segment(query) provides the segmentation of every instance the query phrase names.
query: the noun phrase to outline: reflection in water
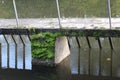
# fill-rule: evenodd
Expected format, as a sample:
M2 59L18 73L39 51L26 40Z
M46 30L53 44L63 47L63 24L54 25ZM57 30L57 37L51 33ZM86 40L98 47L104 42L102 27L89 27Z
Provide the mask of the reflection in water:
M84 65L88 65L89 66L88 68L90 69L85 69L83 68L85 72L89 72L90 71L90 74L85 73L81 75L79 71L78 70L78 74L74 73L76 74L71 73L71 65L70 67L71 62L70 61L71 57L74 57L75 60L75 56L71 56L71 55L69 56L61 63L55 68L55 67L53 68L41 66L35 66L34 64L33 69L32 71L20 70L1 70L0 68L0 80L17 80L15 79L20 80L120 80L119 72L120 68L118 64L120 64L119 62L114 63L114 61L118 60L119 60L119 56L115 56L113 57L113 61L114 67L113 65L112 70L115 70L111 73L115 76L102 76L97 73L101 72L101 67L98 65L101 65L102 61L102 59L100 62L99 58L103 59L100 56L101 53L97 53L99 52L92 50L87 51L89 52L88 54L90 53L89 60L91 61L85 61L88 63L84 63ZM89 58L88 57L88 55L85 57L84 55L84 58ZM108 67L110 65L107 65L103 64ZM108 70L105 70L106 74ZM79 60L80 60L78 56L77 56ZM85 71L85 70L89 70L89 71ZM81 61L76 61L79 62ZM94 55L95 54L97 55ZM115 60L114 59L115 57ZM79 65L78 66L79 68ZM75 67L76 69L76 66Z
M71 61L70 59L71 63L71 68L72 66L71 71L73 74L78 74L78 49L77 48L70 51L74 53L71 54ZM72 57L73 56L75 57Z
M109 37L105 37L101 38L103 37L98 38L92 37L79 37L77 38L71 37L68 39L73 41L72 42L70 41L69 40L70 46L76 45L75 43L79 44L81 46L77 47L70 47L71 53L70 57L71 57L70 61L72 62L69 64L73 65L70 69L72 73L70 74L74 75L77 74L72 72L75 72L73 71L78 72L78 76L85 76L90 77L92 76L101 77L99 78L104 77L109 77L111 78L116 77L120 78L120 63L118 61L120 60L119 55L119 51L120 49L116 50L118 48L119 48L118 44L116 44L116 42L120 41L120 39ZM113 46L114 48L114 49L112 48ZM78 68L77 66L78 63ZM77 70L79 71L76 71Z
M80 74L89 74L89 50L87 49L83 49L81 50L80 48Z
M69 47L72 49L70 49L71 55L71 61L70 59L71 63L71 68L72 66L71 71L73 74L78 74L78 56L79 50L77 42L75 37L71 37L70 39L69 37L69 41L70 45L73 45ZM75 57L72 57L73 56Z
M80 54L80 57L78 57L79 59L77 60L80 60L80 63L78 63L79 61L73 59L78 59L76 58L70 58L73 60L78 62L74 62L81 65L77 67L80 67L80 73L77 74L83 75L84 73L84 75L99 76L104 76L113 77L111 76L116 77L120 77L120 65L119 60L120 62L120 57L119 50L114 50L114 51L109 49L103 50L105 49L101 50L103 49L99 50L95 49L85 49L87 50L82 49L82 51L80 48L80 52L77 54ZM71 55L71 57L77 57L72 55ZM72 62L71 64L73 64Z
M104 50L100 51L102 52L101 55L101 64L100 62L101 66L101 75L104 76L111 76L111 50L109 49Z
M113 58L112 65L112 73L113 71L112 75L115 76L119 76L120 78L120 61L119 63L120 59L120 56L119 49L117 49L113 51L113 55L112 60Z
M101 42L102 49L101 52L101 64L100 62L101 66L101 75L104 76L113 76L111 75L112 71L111 73L111 66L112 68L111 63L112 65L111 61L112 57L111 59L112 52L111 51L111 47L109 42L109 38L107 37L105 38L100 38Z
M76 42L77 42L76 38L74 37L73 37L68 41L72 43L69 45L73 45L70 47L71 51L71 55L69 56L61 63L56 67L52 68L43 66L33 66L33 70L29 71L25 70L10 70L8 69L4 70L0 69L0 80L35 80L120 80L120 65L119 60L120 62L120 56L119 51L120 49L114 48L116 49L112 50L111 49L107 47L100 49L95 47L89 48L88 47L84 48L79 48ZM101 38L101 46L105 46L109 44L106 44L105 40L109 40L107 38L105 39ZM93 43L96 41L94 39L94 42L92 37L91 39L90 37L91 41L89 42L93 41ZM79 41L78 41L78 42L83 43ZM94 43L93 45L94 47ZM81 44L80 46L82 46ZM87 43L87 40L86 41Z
M90 63L89 61L90 67L90 74L93 75L97 75L95 76L99 75L100 67L100 53L98 49L93 49L91 50L90 51Z

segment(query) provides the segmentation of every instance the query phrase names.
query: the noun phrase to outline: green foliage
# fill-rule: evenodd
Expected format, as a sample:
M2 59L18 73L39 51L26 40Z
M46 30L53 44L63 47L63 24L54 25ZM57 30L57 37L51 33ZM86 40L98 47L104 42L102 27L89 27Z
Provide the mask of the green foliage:
M83 35L76 32L72 31L74 32L70 32L72 33L70 34L67 32L62 32L60 33L56 32L58 33L44 32L40 32L39 34L35 34L31 36L31 40L32 44L31 42L32 46L32 57L35 58L44 59L42 60L49 59L53 59L54 57L54 53L55 43L56 37L60 36L64 36L69 34L70 36L79 36Z
M60 33L56 33L44 32L40 32L42 33L32 35L32 39L31 37L32 41L32 54L33 58L48 59L54 58L54 51L55 41L56 37L60 36Z
M70 32L65 31L58 33L59 32L54 33L48 32L41 32L38 34L31 35L33 36L31 37L32 43L32 54L33 58L39 58L44 60L47 59L53 59L54 57L54 53L55 43L56 37L61 36L78 36L76 37L80 36L83 37L84 36L88 36L89 34L90 33L88 33L84 31L78 32L72 31ZM91 32L90 34L93 36L97 39L101 36L103 36L104 31L100 30L100 31Z
M102 31L97 31L99 32L94 32L93 35L94 35L96 40L101 36L102 36Z

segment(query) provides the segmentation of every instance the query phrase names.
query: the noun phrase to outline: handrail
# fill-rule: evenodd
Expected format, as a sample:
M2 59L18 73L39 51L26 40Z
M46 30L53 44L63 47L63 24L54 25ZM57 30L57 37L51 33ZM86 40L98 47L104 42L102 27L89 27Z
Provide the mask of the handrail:
M56 5L58 18L59 27L60 29L62 25L61 24L61 13L59 4L59 0L56 0ZM112 28L111 17L111 9L110 0L107 0L108 6L108 10L109 22L110 30ZM16 23L18 28L19 24L19 22L18 19L19 21L18 16L17 9L16 5L15 0L13 0L13 4L16 18Z

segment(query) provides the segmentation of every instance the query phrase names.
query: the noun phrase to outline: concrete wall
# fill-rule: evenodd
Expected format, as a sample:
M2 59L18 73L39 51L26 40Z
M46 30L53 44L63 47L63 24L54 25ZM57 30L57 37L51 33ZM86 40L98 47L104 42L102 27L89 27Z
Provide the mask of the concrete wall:
M70 52L68 42L67 37L63 36L65 37L59 37L56 39L55 46L55 64L57 64L61 62L63 60L69 55L70 55Z

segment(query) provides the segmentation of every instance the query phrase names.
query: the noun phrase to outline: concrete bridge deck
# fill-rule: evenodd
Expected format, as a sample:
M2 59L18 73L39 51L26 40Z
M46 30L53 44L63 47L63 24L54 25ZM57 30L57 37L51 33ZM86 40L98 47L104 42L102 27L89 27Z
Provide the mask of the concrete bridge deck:
M109 19L107 18L61 18L61 22L62 28L67 28L82 29L80 28L89 29L94 29L99 28L97 29L103 28L101 29L105 28L103 29L109 29ZM19 22L19 28L52 28L50 29L61 28L59 27L58 18L27 18L25 19L19 19L18 24ZM16 20L14 19L0 19L0 28L16 28ZM113 29L118 28L120 27L120 18L113 18L111 19L112 21L112 27Z

